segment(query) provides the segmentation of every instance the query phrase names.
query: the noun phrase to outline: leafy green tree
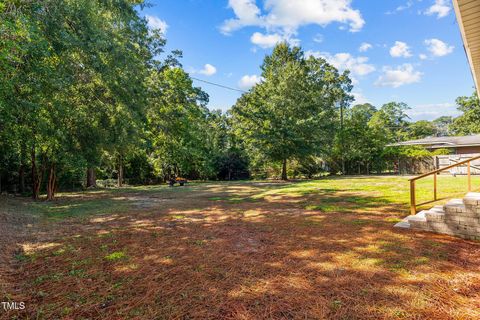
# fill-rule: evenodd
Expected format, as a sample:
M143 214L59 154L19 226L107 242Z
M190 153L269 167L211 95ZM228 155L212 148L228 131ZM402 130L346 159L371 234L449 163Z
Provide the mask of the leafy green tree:
M349 172L353 173L355 172L360 173L362 166L365 167L367 172L370 170L372 164L379 155L384 145L379 143L380 139L374 134L377 132L369 127L369 123L377 112L376 108L372 105L367 103L365 104L358 105L346 110L345 115L344 135L345 137L343 143L347 151L344 156L347 166L345 173Z
M193 87L192 80L184 70L177 66L152 71L149 80L149 86L150 90L147 114L147 138L151 144L149 154L156 173L166 179L181 175L189 175L193 177L203 177L208 176L207 137L207 120L208 110L206 106L209 96L198 88Z
M220 110L209 112L208 120L209 126L208 130L209 136L210 153L211 165L215 172L213 178L225 180L240 179L249 177L249 172L248 167L249 163L247 154L235 135L233 133L231 123L232 119L226 114L222 114Z
M351 83L347 73L339 74L337 70L323 59L311 57L307 58L299 47L291 47L286 43L281 43L274 48L273 53L265 58L261 67L263 81L255 86L240 98L232 109L233 121L237 136L242 138L250 153L270 161L282 163L282 179L287 180L287 162L292 159L300 159L324 152L331 146L335 124L336 112L339 104L348 102Z
M462 112L462 115L456 118L451 126L451 130L457 135L469 135L476 134L480 133L480 102L476 92L475 92L469 97L458 97L456 100L458 110Z
M381 107L379 111L375 113L369 123L370 128L376 131L377 135L383 137L385 143L398 142L406 139L408 134L408 128L409 124L407 120L409 118L406 112L409 108L405 103L389 102Z
M450 126L452 125L453 121L453 117L449 116L442 116L432 121L435 127L436 135L437 136L449 136L451 133Z
M145 79L151 66L155 64L153 57L158 51L162 43L153 33L149 33L145 20L139 16L136 7L138 3L126 0L111 2L83 0L62 1L22 2L9 0L0 7L5 18L0 26L9 32L10 43L0 54L0 66L6 70L14 70L1 79L2 83L8 81L8 91L16 94L1 94L1 108L5 110L5 124L1 134L10 133L9 145L16 150L20 169L25 166L26 153L30 154L32 193L36 199L45 184L48 199L53 199L57 185L58 171L71 171L71 167L86 166L90 167L98 163L104 149L122 156L125 150L129 150L135 140L137 129L142 121L143 107L145 103Z
M410 139L419 139L432 136L436 136L437 128L434 123L426 120L421 120L409 124L408 129L407 138Z

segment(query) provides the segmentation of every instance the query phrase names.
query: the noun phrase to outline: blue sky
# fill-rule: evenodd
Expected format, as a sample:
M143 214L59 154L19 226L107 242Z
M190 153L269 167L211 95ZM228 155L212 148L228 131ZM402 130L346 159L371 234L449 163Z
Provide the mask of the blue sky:
M182 62L185 68L193 77L244 90L260 79L260 65L265 55L270 53L276 42L286 40L293 44L300 45L307 54L324 57L341 70L350 68L354 82L353 92L357 102L369 102L378 107L387 102L394 101L405 102L412 108L409 112L412 120L426 119L430 120L443 115L456 115L455 98L462 95L469 95L474 91L473 82L463 48L461 37L450 0L259 0L150 0L151 6L142 10L152 28L162 28L168 41L167 50L180 49L185 54ZM209 108L227 110L234 104L240 93L196 81L195 85L202 87L210 96Z

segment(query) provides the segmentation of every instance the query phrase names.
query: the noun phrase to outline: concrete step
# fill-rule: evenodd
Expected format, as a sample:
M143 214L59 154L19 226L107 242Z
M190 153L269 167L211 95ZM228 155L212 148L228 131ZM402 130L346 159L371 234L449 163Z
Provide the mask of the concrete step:
M437 205L435 206L428 210L428 211L432 211L444 213L445 212L444 210L444 206L442 205Z
M427 211L426 210L425 216L428 221L438 221L442 222L445 220L446 216L445 211L444 213L443 208L440 210L433 208Z
M478 213L476 207L474 207L469 205L465 205L465 204L462 199L454 199L445 204L444 207L446 217L452 217L450 216L457 217L459 216L464 217L475 218L480 217L480 213Z
M399 228L409 229L411 226L409 222L405 219L395 224L394 227Z
M426 214L427 210L423 210L421 211L415 215L408 216L407 218L408 222L412 222L414 221L421 222L425 222L426 220Z
M412 221L422 222L426 222L425 211L421 211L415 215L412 215L405 218L400 222L399 222L393 226L395 227L400 228L410 228L412 227L411 224Z
M466 207L463 201L463 199L452 199L445 204L443 208L445 212L449 213L452 212L466 212Z
M428 210L421 211L415 215L408 216L400 222L395 225L395 227L402 228L407 228L458 236L467 239L480 239L480 193L469 192L463 199L452 199L443 206L439 205L435 206Z
M428 211L425 210L421 211L415 215L409 216L406 218L408 223L409 223L411 228L430 231L430 228L427 222L426 214L427 212Z
M464 204L468 206L480 206L480 193L476 192L469 192L463 199Z

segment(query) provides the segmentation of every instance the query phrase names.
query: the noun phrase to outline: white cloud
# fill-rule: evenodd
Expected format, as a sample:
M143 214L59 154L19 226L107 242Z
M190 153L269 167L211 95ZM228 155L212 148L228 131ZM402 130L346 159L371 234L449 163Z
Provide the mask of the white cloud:
M206 76L210 76L214 75L217 71L216 67L212 65L207 63L208 64L205 64L203 69L195 72L194 70L194 74L195 73L201 74Z
M394 46L390 48L390 55L393 57L405 57L403 58L411 57L412 55L410 49L410 48L405 42L397 41L396 41Z
M310 24L314 24L324 26L336 22L348 25L351 32L360 31L365 23L359 10L356 10L351 7L351 0L305 0L301 1L281 0L267 0L263 1L264 14L258 7L255 0L229 0L229 6L234 12L235 18L226 20L220 28L221 32L225 34L229 34L236 30L249 26L257 26L265 29L270 33L280 33L284 38L288 38L296 34L299 27Z
M322 34L317 34L313 37L313 41L317 43L322 43L324 39L324 38Z
M365 97L361 91L356 91L358 92L351 92L354 98L352 105L360 104L371 103L370 100L369 100Z
M359 77L367 75L375 71L376 69L374 65L368 63L369 59L366 57L361 56L357 57L354 56L349 53L338 53L333 55L327 52L312 51L310 50L305 52L305 56L312 56L318 58L322 58L339 70L341 72L346 70L350 70L350 78L353 84L355 85L359 83L357 76Z
M425 41L425 45L426 45L429 52L433 55L439 57L447 55L453 52L454 46L450 46L446 43L438 39L428 39L426 40Z
M410 0L406 2L405 5L401 5L397 7L394 11L390 11L386 12L387 15L392 14L394 14L408 9L412 7L413 6L413 2L414 1Z
M360 53L361 52L365 52L373 47L372 46L370 43L365 42L361 44L359 48Z
M245 75L239 80L238 85L241 89L247 90L254 86L255 84L259 83L264 79L260 76L256 75Z
M416 105L411 109L407 111L407 113L413 121L422 120L433 120L441 116L451 116L455 117L461 114L457 109L456 105L454 103L450 103L446 102L447 103L426 104Z
M388 66L383 68L383 74L379 77L375 83L375 85L380 86L386 86L390 87L397 88L404 85L419 82L421 79L422 73L414 70L414 67L410 64L404 64L395 68L393 68Z
M273 47L278 43L283 41L284 39L280 35L275 33L273 34L263 34L259 32L255 32L251 37L250 39L253 44L257 45L262 48L269 48Z
M368 63L369 58L360 56L356 58L349 53L338 53L333 55L327 52L308 51L304 53L308 56L321 57L326 60L336 68L341 71L348 69L354 75L363 76L375 71L375 66Z
M429 57L425 54L420 54L419 57L421 60L425 60Z
M158 29L164 34L165 34L168 28L168 24L163 20L162 20L159 18L154 16L146 15L147 22L149 27L153 29Z
M437 15L437 19L438 18L446 17L449 14L451 10L451 6L449 5L449 1L445 0L435 0L434 4L428 8L425 12L426 15Z
M232 19L226 20L221 27L221 33L228 34L235 30L239 29L245 26L257 25L262 23L260 16L260 9L256 5L255 0L229 0L229 6L234 12L236 18Z

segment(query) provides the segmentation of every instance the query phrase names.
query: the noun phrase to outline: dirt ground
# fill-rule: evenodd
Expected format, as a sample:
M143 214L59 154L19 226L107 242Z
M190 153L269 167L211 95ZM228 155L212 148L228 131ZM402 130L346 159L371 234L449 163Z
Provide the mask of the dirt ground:
M0 308L0 319L480 319L480 243L447 236L393 229L393 223L407 214L405 204L379 200L378 192L350 192L347 182L344 187L326 188L324 184L290 189L295 183L244 182L240 183L207 183L174 188L165 187L80 193L63 195L42 215L32 213L30 200L4 197L0 200L1 288L4 297L1 301L24 301L27 309L6 312ZM54 215L66 211L73 213L56 220ZM329 207L318 207L322 203L328 203Z

